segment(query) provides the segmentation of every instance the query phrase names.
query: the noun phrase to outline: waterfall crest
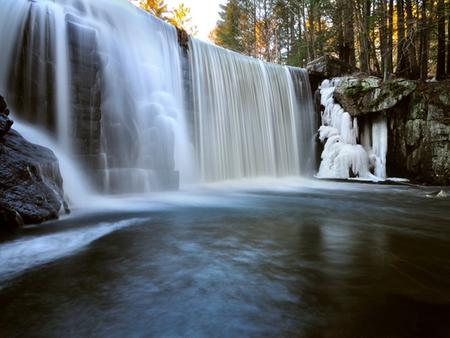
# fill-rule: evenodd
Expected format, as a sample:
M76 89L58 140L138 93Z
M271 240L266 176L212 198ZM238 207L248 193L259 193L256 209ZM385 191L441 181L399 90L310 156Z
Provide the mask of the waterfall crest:
M188 143L185 138L180 52L176 29L125 1L83 0L41 0L33 2L10 0L4 0L0 5L0 38L7 44L6 61L0 67L0 88L13 112L15 118L44 127L58 140L68 154L78 162L90 176L92 182L106 193L137 193L178 187L178 169L190 167L184 163L190 150L182 149Z
M5 47L5 60L0 66L0 91L7 101L15 119L41 126L57 140L59 147L83 168L93 186L108 194L127 193L143 193L157 190L176 189L179 185L244 178L302 176L311 175L314 165L313 141L316 128L309 79L305 70L266 63L191 38L187 50L182 48L175 28L123 0L46 0L30 1L2 0L0 6L0 38Z
M307 118L313 113L311 95L307 96L303 105L298 102L289 68L263 62L193 39L190 46L192 52L191 65L193 80L194 107L197 151L203 181L208 182L265 176L274 177L296 176L307 173L301 172L301 163L312 160L301 156L313 156L304 152L304 148L311 149L311 143L305 146L299 127L304 113ZM307 130L302 131L308 133L307 139L312 140L313 125ZM301 87L308 88L310 95L309 82L301 83Z

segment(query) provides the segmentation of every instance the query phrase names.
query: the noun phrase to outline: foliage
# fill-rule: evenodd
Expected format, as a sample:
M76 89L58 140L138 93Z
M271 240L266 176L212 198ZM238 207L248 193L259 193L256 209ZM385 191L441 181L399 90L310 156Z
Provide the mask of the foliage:
M198 31L197 26L192 24L192 18L190 14L191 8L185 6L184 3L180 3L178 7L170 10L163 0L141 0L139 4L140 8L165 21L177 27L186 31L189 35L195 36Z
M170 21L170 13L167 6L164 2L164 0L141 0L139 6L146 11L159 18L165 21Z
M180 3L178 7L173 9L173 15L170 22L171 23L175 26L186 31L189 35L194 36L198 33L198 31L197 26L192 24L192 18L190 14L191 10L191 8L185 6L184 3Z
M335 55L352 66L356 70L388 78L393 74L411 78L424 80L433 75L440 79L450 75L450 0L228 0L221 8L219 21L210 35L212 42L227 48L267 61L304 67L308 62L325 54Z

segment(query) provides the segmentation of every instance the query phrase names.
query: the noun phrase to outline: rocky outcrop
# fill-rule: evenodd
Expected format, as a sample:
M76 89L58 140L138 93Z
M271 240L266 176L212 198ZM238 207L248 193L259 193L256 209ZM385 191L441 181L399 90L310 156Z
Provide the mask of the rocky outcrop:
M3 97L1 95L0 98L0 139L8 132L13 124L13 121L9 119L9 111Z
M12 129L5 130L2 125L11 126L12 122L5 113L6 104L0 114L3 136L0 141L0 232L25 224L34 224L58 218L62 206L69 211L63 197L62 180L59 169L58 161L51 150L28 142L18 133ZM0 97L0 103L4 100Z
M352 66L348 64L333 56L329 55L325 55L312 61L307 64L306 69L311 73L320 73L324 78L339 77L353 72Z
M398 78L392 79L385 82L378 78L365 75L355 75L341 78L333 93L334 98L351 116L358 116L370 114L386 114L388 126L388 149L386 161L387 176L392 177L405 177L415 182L433 185L450 185L450 83L445 81L424 83ZM366 118L361 117L360 122Z
M393 176L405 176L416 182L434 185L450 185L450 82L440 81L442 82L421 83L408 100L401 105L387 111L388 123L388 136L389 142L387 158L388 175Z
M306 67L309 75L310 85L313 92L317 90L319 86L322 81L328 78L339 77L344 76L353 72L353 69L351 65L342 61L336 57L329 55L325 55L308 63Z
M384 82L379 78L371 76L349 76L341 78L339 83L336 87L333 96L336 101L352 116L358 116L364 114L379 112L387 110L395 106L404 99L408 97L414 91L417 86L416 82L400 78L394 79Z

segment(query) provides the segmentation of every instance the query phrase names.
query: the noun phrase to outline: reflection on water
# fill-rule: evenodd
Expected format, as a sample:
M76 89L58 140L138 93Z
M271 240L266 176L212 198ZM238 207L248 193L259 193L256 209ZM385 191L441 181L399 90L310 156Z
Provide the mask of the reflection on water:
M128 199L100 212L79 213L44 226L30 228L1 244L0 337L34 336L39 337L234 337L450 337L450 233L449 200L425 198L426 190L408 187L329 183L326 188L312 185L279 186L239 189L210 187L202 191L163 195L153 199ZM54 249L63 253L48 255Z

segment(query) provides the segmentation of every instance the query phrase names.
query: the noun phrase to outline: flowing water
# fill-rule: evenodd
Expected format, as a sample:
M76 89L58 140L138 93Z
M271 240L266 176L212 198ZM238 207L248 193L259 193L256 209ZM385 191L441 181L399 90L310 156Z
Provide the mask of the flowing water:
M304 175L310 172L300 172L301 163L313 161L313 155L310 150L315 126L308 121L314 113L310 89L301 102L297 101L294 86L289 68L263 62L199 41L193 40L191 46L193 57L191 66L193 79L194 109L197 114L197 139L200 168L203 182L210 182L262 176L279 177ZM305 81L307 75L303 75L303 80L299 77L296 82L303 88L309 89L309 80ZM307 128L301 124L308 120ZM297 71L306 74L306 69Z
M448 337L450 333L450 235L447 198L425 198L430 189L399 186L336 183L298 182L238 182L235 186L213 185L199 190L107 201L91 210L84 209L46 225L30 227L0 244L0 336L5 337L367 337Z
M164 186L158 175L162 172L180 172L180 187L201 183L245 178L311 175L315 162L312 144L316 128L309 82L306 71L262 62L194 39L189 41L188 62L184 60L175 28L122 0L42 0L17 4L17 0L4 0L0 5L0 37L6 44L6 62L0 64L0 90L11 108L14 118L46 127L71 158L80 158L87 170L98 168L97 176L106 193L146 193ZM91 92L89 107L79 110L81 105L86 90ZM98 70L98 78L90 79L89 74ZM101 100L100 112L94 105ZM94 119L101 111L101 120Z
M105 193L135 193L156 190L160 182L156 182L157 171L180 170L182 183L190 183L193 170L192 147L187 137L187 129L183 107L184 94L182 89L181 58L176 29L123 0L106 1L102 0L50 0L28 1L4 0L0 3L0 40L5 42L5 61L0 66L0 90L11 110L14 119L40 126L48 130L70 157L79 159L87 152L95 156L94 167L104 170L102 175ZM94 104L101 100L101 118L98 122L94 117L100 113ZM86 102L84 91L90 91L90 102ZM75 138L80 134L84 137L80 140ZM97 78L92 78L93 74L98 71ZM81 144L82 150L76 150ZM92 169L89 164L86 169Z

